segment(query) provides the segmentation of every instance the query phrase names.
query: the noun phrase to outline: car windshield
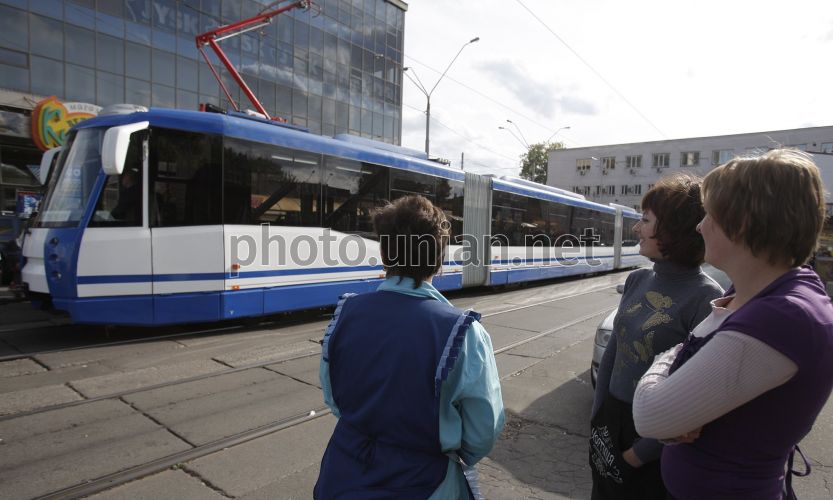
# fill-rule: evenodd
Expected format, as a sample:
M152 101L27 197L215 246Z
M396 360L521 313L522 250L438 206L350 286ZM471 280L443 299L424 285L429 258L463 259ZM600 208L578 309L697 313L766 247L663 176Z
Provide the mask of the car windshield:
M97 177L101 170L101 146L104 133L104 129L83 129L70 137L55 168L58 169L53 174L38 222L38 227L68 227L77 226L81 220L85 211Z

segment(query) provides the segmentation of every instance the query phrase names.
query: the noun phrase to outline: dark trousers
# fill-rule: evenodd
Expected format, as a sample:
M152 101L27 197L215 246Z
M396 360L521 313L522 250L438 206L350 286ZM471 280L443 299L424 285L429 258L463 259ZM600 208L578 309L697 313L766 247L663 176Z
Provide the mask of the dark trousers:
M592 500L605 500L623 499L632 500L664 500L668 495L661 479L660 461L656 460L636 468L631 467L622 457L622 453L631 447L635 440L639 438L634 425L631 405L618 400L608 395L601 407L591 421L591 431L589 459L593 477Z

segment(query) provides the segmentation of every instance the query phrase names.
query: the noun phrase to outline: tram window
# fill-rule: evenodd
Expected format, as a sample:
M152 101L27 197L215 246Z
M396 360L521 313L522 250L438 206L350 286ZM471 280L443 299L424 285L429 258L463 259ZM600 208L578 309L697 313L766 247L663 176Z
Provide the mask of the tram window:
M144 134L132 134L128 148L123 173L119 175L112 175L108 176L104 187L100 195L89 227L123 227L142 226L143 200L142 178L143 172L142 163L142 145Z
M571 223L570 233L574 236L580 239L583 237L591 237L594 235L599 235L599 231L596 227L595 218L597 214L594 210L578 207L574 207L573 212L573 217Z
M435 177L423 174L395 169L390 169L390 197L391 201L407 195L421 195L433 202L435 201L436 181Z
M462 242L460 238L463 233L464 193L464 182L445 179L437 177L436 200L437 206L442 209L450 225L450 242L453 244L461 244Z
M150 182L152 195L150 199L151 211L151 226L158 227L208 225L219 224L221 219L221 142L219 136L155 128L151 131L150 150Z
M321 223L321 156L263 144L226 138L224 152L224 224L257 224L268 223L273 225L319 227Z
M598 230L600 238L597 244L601 246L613 246L614 242L615 222L615 214L597 212L596 215L598 222L596 226Z
M323 226L347 233L357 234L367 238L376 238L372 223L372 213L378 206L383 206L388 198L388 187L389 169L378 165L332 157L325 157L326 164Z
M557 245L561 244L560 238L567 234L570 234L570 223L572 215L573 207L554 202L546 202L548 229L548 235L553 245Z
M522 224L522 228L524 236L524 242L525 246L541 245L550 246L547 234L547 222L544 212L546 201L531 197L526 199L527 208L524 220Z
M638 244L638 238L633 228L638 221L638 219L634 219L623 217L622 244L624 246L634 246Z
M509 246L524 246L524 241L523 225L527 206L524 197L500 191L494 191L493 196L492 219L492 231L493 239Z

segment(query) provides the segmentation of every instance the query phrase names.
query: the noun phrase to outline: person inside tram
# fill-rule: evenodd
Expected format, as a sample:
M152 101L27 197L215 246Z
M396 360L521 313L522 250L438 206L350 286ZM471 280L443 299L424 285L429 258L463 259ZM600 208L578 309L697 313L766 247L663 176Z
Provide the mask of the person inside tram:
M320 380L325 401L338 420L321 462L320 473L313 492L316 499L343 498L402 498L459 499L478 498L475 464L491 451L504 425L501 389L490 337L478 319L479 314L454 308L430 282L441 268L448 239L448 225L442 211L423 196L405 196L375 211L373 221L387 278L374 292L342 297L324 334L320 367Z
M121 175L119 181L120 185L117 204L111 212L112 218L127 222L141 222L142 198L141 179L141 175L138 169L134 168L126 168Z
M642 199L642 217L633 228L639 238L639 253L653 261L653 267L635 270L627 277L610 339L600 363L591 417L590 462L593 480L592 499L631 499L646 500L666 498L659 461L664 445L657 440L641 436L635 429L631 407L637 382L649 367L655 356L684 340L690 331L708 315L711 301L723 295L721 287L700 269L704 256L704 242L696 227L705 214L700 196L701 181L691 176L681 175L662 178Z
M709 315L683 343L657 357L636 388L633 412L638 433L677 444L665 448L662 457L663 478L670 494L679 499L795 499L791 483L796 457L797 445L809 432L833 390L833 306L818 275L805 264L816 249L825 219L824 187L819 170L808 155L800 151L780 149L755 157L733 159L711 171L704 180L703 193L706 214L698 228L705 241L705 261L726 273L734 285L723 298L712 302Z

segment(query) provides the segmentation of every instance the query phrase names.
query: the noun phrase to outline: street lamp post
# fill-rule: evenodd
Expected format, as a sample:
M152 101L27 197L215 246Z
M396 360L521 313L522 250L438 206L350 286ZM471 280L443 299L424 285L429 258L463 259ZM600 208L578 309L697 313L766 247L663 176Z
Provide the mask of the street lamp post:
M402 69L409 78L426 97L427 102L426 107L426 123L425 146L425 152L428 156L430 147L430 99L432 94L466 46L479 41L479 37L475 37L462 46L443 72L431 90L428 91L416 75L412 68L408 67ZM414 78L411 78L407 72L410 70L414 74Z
M509 128L501 126L499 126L498 129L506 131L512 135L524 148L529 149L529 145L524 139L523 141Z
M523 140L524 145L528 150L530 146L530 145L526 139L518 125L510 119L506 119L506 122L512 124L518 132L520 136Z
M568 126L564 126L566 127L561 127L556 130L545 142L550 142L560 131L564 130L568 130L572 127Z

